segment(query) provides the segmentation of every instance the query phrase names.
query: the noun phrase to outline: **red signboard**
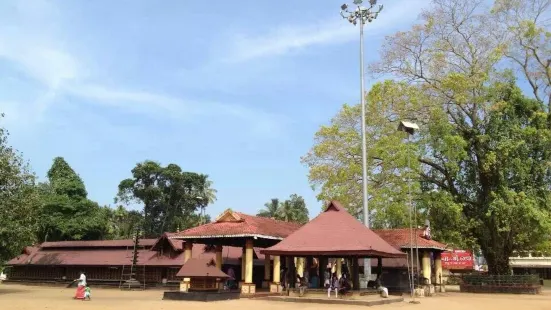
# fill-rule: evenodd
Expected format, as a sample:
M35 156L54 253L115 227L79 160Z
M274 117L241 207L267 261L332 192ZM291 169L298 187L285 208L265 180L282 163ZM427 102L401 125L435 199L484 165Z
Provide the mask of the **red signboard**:
M468 251L462 250L455 250L451 251L446 251L441 254L442 266L443 269L447 269L451 270L458 269L473 269L474 265L474 259L472 253Z

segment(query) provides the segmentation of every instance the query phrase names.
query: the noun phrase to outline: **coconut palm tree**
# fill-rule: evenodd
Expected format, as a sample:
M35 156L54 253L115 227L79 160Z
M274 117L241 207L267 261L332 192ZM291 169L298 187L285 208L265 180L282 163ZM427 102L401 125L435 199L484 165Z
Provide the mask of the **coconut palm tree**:
M302 197L295 194L292 194L289 199L283 202L280 207L280 216L282 220L287 221L296 222L304 224L304 223L308 222L309 218L309 213L304 200Z
M257 214L257 216L262 217L266 217L276 219L281 219L280 214L280 204L279 199L276 198L272 198L270 202L269 202L264 205L264 209L260 210Z

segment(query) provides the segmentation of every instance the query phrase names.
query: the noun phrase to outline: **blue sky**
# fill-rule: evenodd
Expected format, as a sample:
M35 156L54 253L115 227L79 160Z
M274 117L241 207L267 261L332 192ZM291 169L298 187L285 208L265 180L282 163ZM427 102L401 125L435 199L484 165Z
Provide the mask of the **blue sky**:
M218 201L206 211L214 217L228 207L253 214L272 197L286 198L294 192L305 197L312 216L319 213L320 205L307 180L307 169L299 160L312 147L314 133L331 119L344 103L356 103L359 97L358 29L340 18L339 10L342 0L210 1L146 0L103 0L87 1L5 0L0 2L0 111L7 113L2 125L11 130L10 143L22 152L42 180L55 157L63 156L85 181L90 198L102 204L112 204L119 181L128 177L135 164L146 159L178 164L185 170L209 174L218 192ZM430 5L428 0L380 0L386 7L378 20L366 27L366 62L376 60L384 36L411 27L422 8Z

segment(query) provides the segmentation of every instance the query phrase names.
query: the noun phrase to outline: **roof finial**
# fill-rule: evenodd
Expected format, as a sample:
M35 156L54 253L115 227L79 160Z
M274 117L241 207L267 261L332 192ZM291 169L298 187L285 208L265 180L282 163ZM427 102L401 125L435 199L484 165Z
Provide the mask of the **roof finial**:
M179 223L177 227L177 232L180 232L180 228Z

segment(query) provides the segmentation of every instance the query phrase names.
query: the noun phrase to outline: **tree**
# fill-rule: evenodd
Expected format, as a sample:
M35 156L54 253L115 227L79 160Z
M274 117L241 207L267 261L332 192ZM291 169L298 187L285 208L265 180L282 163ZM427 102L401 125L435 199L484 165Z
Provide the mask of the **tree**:
M373 228L394 228L406 226L408 222L407 202L408 184L403 180L407 175L408 153L416 151L403 147L403 135L396 131L400 119L414 117L407 111L422 111L425 104L421 93L417 89L409 87L406 83L394 83L390 81L375 85L369 95L366 113L366 125L368 152L368 184L370 219ZM315 135L315 144L302 160L309 168L309 180L314 187L322 187L317 197L321 201L338 200L345 205L351 214L360 219L363 214L362 194L361 129L361 109L359 105L353 106L345 104L339 113L331 121L330 125L322 127ZM413 183L412 192L418 191L419 183ZM392 106L386 103L387 96L393 98ZM416 169L417 164L414 159L411 166Z
M137 202L143 204L144 228L146 236L157 236L167 231L176 231L180 225L190 223L188 217L193 217L198 208L203 208L216 199L215 195L216 191L212 189L208 176L192 172L184 172L178 165L172 164L162 167L159 163L149 160L138 164L132 170L133 177L120 182L118 195L115 200L126 203Z
M264 205L264 209L261 209L257 214L257 216L262 217L266 217L276 219L280 219L280 204L279 199L275 198L272 198L270 202L269 202Z
M508 259L514 251L537 248L546 242L551 231L549 225L551 206L549 202L550 120L549 110L538 96L533 100L525 97L515 83L515 79L502 61L513 51L521 49L532 56L531 48L514 43L506 33L499 33L493 15L481 6L481 1L467 0L434 0L432 8L422 14L422 23L405 32L401 32L387 38L381 52L381 60L370 66L372 72L393 75L397 80L376 84L367 97L370 113L366 114L370 149L368 156L370 193L376 225L404 225L404 215L408 207L404 202L407 180L413 180L412 195L422 218L429 217L440 236L457 244L479 246L488 262L490 273L508 273ZM345 106L330 126L323 127L316 135L316 144L303 160L310 166L310 182L323 188L320 197L341 196L350 202L361 201L358 184L362 181L359 166L358 129L360 115L356 107ZM414 120L422 128L410 143L404 143L405 135L396 131L398 120ZM385 203L396 201L395 214L386 209ZM510 14L502 8L492 14ZM401 220L390 223L396 213ZM351 204L352 211L357 211L357 205ZM540 39L546 37L540 28ZM549 54L543 54L543 59L549 58ZM544 75L538 75L542 84ZM530 61L537 61L535 54ZM378 204L377 197L384 197Z
M108 207L103 207L108 214L110 224L110 228L109 233L111 239L129 239L133 237L135 232L137 228L141 228L143 223L143 218L142 214L138 211L134 210L127 210L124 206L120 205L115 209L111 209Z
M265 208L261 210L256 215L262 217L267 217L278 220L292 222L296 222L304 224L309 221L308 215L309 213L305 203L304 199L296 194L292 194L289 199L279 203L279 199L276 198L272 198L271 201L265 204Z
M53 164L47 174L48 178L48 182L39 184L38 189L41 201L40 216L38 223L37 237L39 241L84 240L95 240L109 238L109 212L102 208L97 203L87 199L87 192L84 183L80 177L62 157L58 157L53 160Z
M546 106L547 111L551 111L551 58L551 33L550 29L551 21L546 15L551 7L551 0L496 0L492 11L496 27L496 35L503 38L503 53L515 66L521 70L523 76L529 85L535 98Z
M281 206L281 216L284 221L301 223L302 224L307 223L309 219L308 216L308 210L305 203L304 199L296 194L292 194L289 199L284 201Z
M35 187L35 176L31 171L29 166L20 153L13 148L8 143L8 131L0 127L0 263L1 263L18 255L23 247L34 243L37 217L38 202L38 198ZM0 119L4 116L0 113Z

